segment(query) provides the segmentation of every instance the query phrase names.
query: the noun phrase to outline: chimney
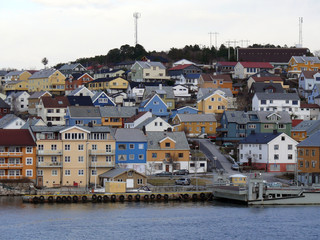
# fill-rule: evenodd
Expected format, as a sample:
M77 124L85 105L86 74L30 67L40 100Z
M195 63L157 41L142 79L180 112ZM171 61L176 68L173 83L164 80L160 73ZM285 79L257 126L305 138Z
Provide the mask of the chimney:
M160 83L159 86L159 90L162 90L162 83Z
M136 114L137 116L139 112L137 108L135 112L136 112Z
M273 134L277 135L276 134L278 133L276 129L274 131L273 129Z

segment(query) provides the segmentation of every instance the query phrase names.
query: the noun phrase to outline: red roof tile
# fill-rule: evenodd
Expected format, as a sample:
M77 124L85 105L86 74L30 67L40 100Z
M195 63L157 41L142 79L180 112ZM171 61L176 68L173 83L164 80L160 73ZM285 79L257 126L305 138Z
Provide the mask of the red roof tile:
M179 65L171 68L167 70L170 70L168 71L175 70L181 70L186 68L194 64L182 64L184 65Z
M231 75L223 74L219 75L205 74L201 74L202 77L205 82L212 82L214 80L224 80L224 82L232 82L232 80L230 76Z
M304 77L309 79L313 79L313 76L317 73L319 72L317 71L303 71Z
M272 69L273 67L270 63L266 62L240 62L241 65L246 68L268 68Z
M36 144L30 132L26 129L0 129L0 146L36 146Z
M132 123L136 120L142 116L146 113L148 112L145 111L143 112L139 112L138 114L131 117L126 120L125 123Z
M238 63L236 62L222 62L224 61L216 63L222 66L234 66Z
M296 126L304 120L300 119L293 119L292 122L292 128Z
M274 81L283 81L283 80L282 78L277 76L263 77L258 77L254 76L256 77L251 77L253 78L255 82L260 82L271 81L269 80Z
M320 106L316 104L311 104L301 103L300 106L300 108L320 108Z
M53 97L43 97L41 98L44 106L46 108L67 108L70 104L67 97L63 96L55 96Z

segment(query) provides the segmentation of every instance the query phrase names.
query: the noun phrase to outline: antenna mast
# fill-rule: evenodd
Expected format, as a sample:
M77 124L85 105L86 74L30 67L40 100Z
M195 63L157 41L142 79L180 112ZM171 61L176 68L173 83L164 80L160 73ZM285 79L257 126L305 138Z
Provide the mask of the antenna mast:
M139 44L138 43L138 18L142 17L141 16L141 13L137 12L136 11L133 15L134 19L135 31L134 38L135 36L135 45Z
M303 17L299 17L299 47L303 48L302 47L303 43L302 36L302 29Z

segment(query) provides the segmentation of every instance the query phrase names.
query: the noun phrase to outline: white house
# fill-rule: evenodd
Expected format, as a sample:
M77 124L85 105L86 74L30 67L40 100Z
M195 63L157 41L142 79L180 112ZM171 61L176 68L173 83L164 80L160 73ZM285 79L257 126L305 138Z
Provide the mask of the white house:
M255 93L254 97L252 99L252 110L255 111L285 111L289 112L290 115L294 115L298 117L299 119L300 113L300 99L297 93L273 93L257 92L259 93Z
M276 131L272 133L253 133L244 139L240 141L239 148L239 159L240 163L245 164L251 166L255 169L264 170L268 172L294 172L296 164L296 148L297 142L289 136L284 133L277 133Z
M314 85L320 83L320 72L316 71L304 71L300 74L299 79L299 92L306 98L308 98L310 96L313 89Z
M135 115L126 120L124 124L124 128L136 128L137 126L153 116L151 112L147 111L149 112L139 112Z
M183 65L190 64L197 65L195 63L185 59L182 59L174 63L173 64L172 66L174 67L179 65Z
M319 110L320 106L316 104L302 104L302 102L300 106L299 119L308 120L318 120L318 117L320 112Z
M235 65L234 70L233 78L239 79L243 79L248 78L253 75L263 70L265 70L272 71L273 67L270 63L264 62L239 62Z
M11 107L11 111L26 112L28 111L28 98L31 96L25 91L22 92L12 93L7 97L6 101Z
M0 129L21 129L24 125L26 122L20 118L13 114L6 114L5 116L0 119Z
M188 87L186 87L182 85L177 85L173 87L173 92L175 97L179 100L185 100L191 97L191 93L190 95Z
M83 86L81 87L80 87L74 90L67 94L69 96L90 96L92 98L94 95L94 93L90 90Z
M315 83L310 94L308 97L308 103L311 104L316 104L320 105L320 98L319 100L320 94L320 83L316 83L316 85Z

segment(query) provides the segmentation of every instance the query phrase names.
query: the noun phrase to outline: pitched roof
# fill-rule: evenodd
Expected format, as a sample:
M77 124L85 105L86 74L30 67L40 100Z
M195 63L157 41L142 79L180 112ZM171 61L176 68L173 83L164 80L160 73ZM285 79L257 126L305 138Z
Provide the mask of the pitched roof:
M129 171L133 171L140 175L144 176L146 176L138 172L133 169L125 168L115 168L113 169L112 169L106 172L99 175L100 178L114 178L120 175Z
M317 131L307 138L299 143L297 146L298 147L320 147L320 140L319 142L320 136L320 130Z
M184 64L182 65L178 65L167 70L170 71L181 70L187 68L191 66L196 66L192 64Z
M10 109L11 108L10 105L8 105L1 97L0 99L0 108L5 108Z
M74 118L75 117L89 118L96 117L94 118L99 118L101 117L100 110L98 107L90 106L70 106L68 107L69 111L70 117Z
M59 68L61 69L58 70L72 70L78 66L81 65L82 68L83 66L79 63L73 63L71 64L66 64Z
M187 79L199 79L201 75L200 73L189 73L191 74L186 74L185 77Z
M214 94L219 94L226 98L229 97L233 97L231 90L228 88L201 88L201 90L202 96L198 97L197 100L198 101L200 101L209 97ZM198 92L199 94L199 91Z
M256 76L252 76L252 78L253 78L255 82L259 82L272 81L279 81L283 82L283 79L281 77L275 76L261 76L263 77L259 76L261 77Z
M116 130L115 137L116 141L119 142L147 142L147 138L146 137L140 129L130 128L119 128Z
M156 62L150 61L151 62L147 61L149 62L141 61L136 61L136 63L137 63L144 69L150 69L152 67L159 67L161 69L166 69L164 65L160 62Z
M313 79L315 74L319 72L317 71L302 71L302 75L303 74L305 78L309 79Z
M113 80L118 78L122 78L123 77L115 76L117 77L102 78L98 78L89 82L90 83L105 82L109 82Z
M292 122L292 128L294 128L295 127L303 121L303 119L293 119Z
M320 63L320 61L318 57L306 56L292 56L296 61L297 63L301 63L310 62L308 61L315 63Z
M177 114L177 116L180 120L182 122L215 122L216 120L215 115L213 114Z
M75 89L68 94L68 96L73 96L84 89L87 89L85 90L89 92L92 93L91 90L88 89L84 86L80 87L79 87Z
M296 93L265 93L259 92L261 93L255 93L255 94L259 100L300 100L299 95Z
M234 122L240 124L246 124L249 122L255 122L260 123L258 122L265 123L271 122L286 123L291 123L291 119L289 113L285 111L276 112L268 111L247 111L249 112L241 111L225 111L224 113L229 123L230 122ZM276 114L280 116L280 120L275 121L268 118L266 117L271 115Z
M281 123L285 124L292 123L291 117L289 113L290 112L284 111L275 112L267 111L256 111L256 112L261 123L275 123L273 122ZM280 117L281 118L275 121L270 118L274 113Z
M8 73L4 76L7 77L20 75L24 72L26 71L12 71Z
M159 117L153 116L150 118L148 118L146 119L134 128L139 129L143 129L143 126L146 126L153 121Z
M279 92L283 93L284 91L283 87L282 87L281 83L277 83L269 82L271 83L258 82L254 82L251 87L255 92L264 92L267 90L265 89L273 88L276 90L274 91L279 93Z
M58 96L48 97L46 96L41 98L44 106L46 108L67 108L70 104L67 97L65 96Z
M31 77L30 75L29 80L32 79L47 78L49 77L57 71L56 69L45 69L41 70L37 72L35 72Z
M9 124L17 119L21 119L20 118L13 114L6 114L5 116L0 119L0 129L4 128Z
M133 123L133 122L141 117L147 113L146 111L141 111L143 112L140 112L137 114L129 118L124 122L126 123Z
M67 96L70 106L93 106L93 104L90 96Z
M283 133L255 133L251 134L245 138L240 141L240 144L246 144L250 143L257 144L265 144L269 143L269 142L277 137Z
M38 91L40 92L35 92L28 98L31 99L37 99L41 97L46 93L48 93L51 97L51 93L47 91Z
M316 104L312 104L302 103L300 104L300 108L320 108L320 106Z
M313 133L319 130L320 130L320 120L304 120L292 129L292 131L296 132L301 131L306 131L308 136L312 135Z
M33 138L29 130L25 129L0 129L0 146L36 146L36 143Z
M162 94L166 93L166 98L169 99L175 98L172 86L163 86L159 87L159 85L157 86L147 86L145 87L145 91L144 96L149 97L155 93L160 90L163 92ZM161 94L160 92L159 94Z
M184 132L171 132L149 131L148 133L147 131L148 149L149 150L159 150L161 149L159 143L159 142L168 137L175 141L176 142L175 147L174 149L179 150L188 150L190 149L189 146L187 139Z
M102 117L119 117L128 118L134 115L135 115L136 109L139 109L136 107L126 107L110 106L106 106L104 107L100 107L101 118Z
M274 68L270 63L266 62L240 62L241 65L245 68L266 68L270 69Z
M233 67L238 63L236 62L232 62L220 61L216 63L218 64L216 65L227 66L233 66Z

